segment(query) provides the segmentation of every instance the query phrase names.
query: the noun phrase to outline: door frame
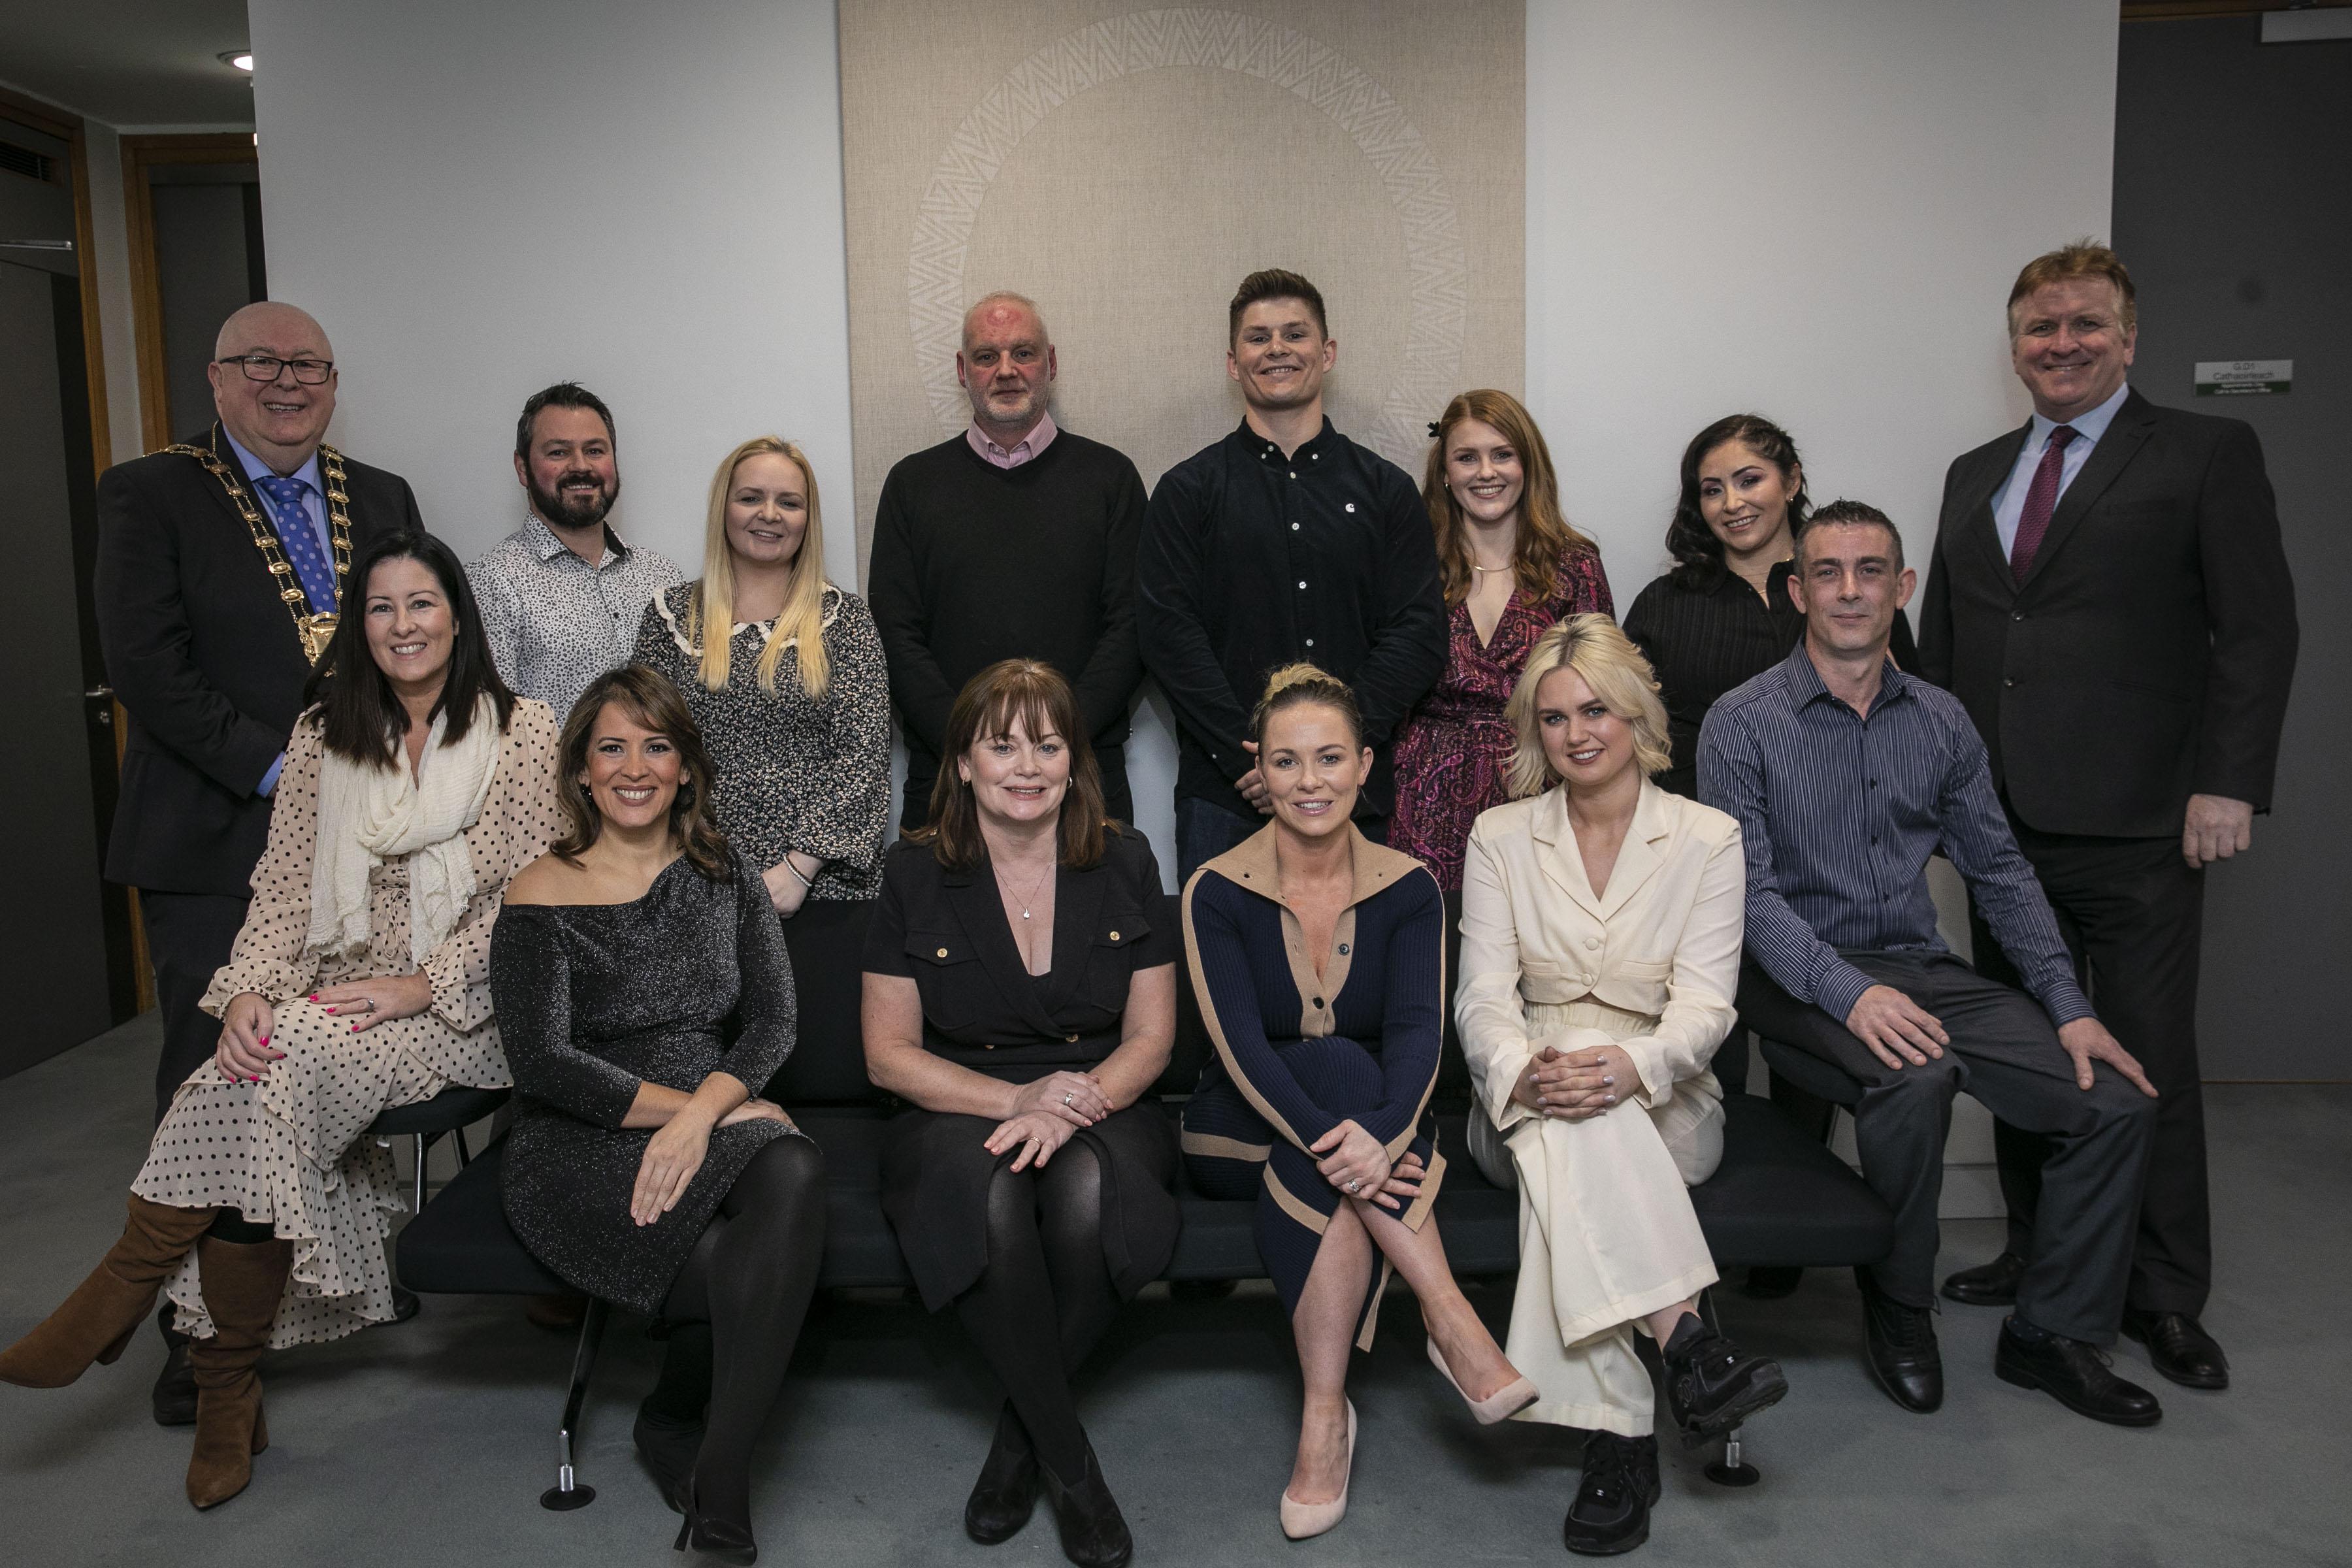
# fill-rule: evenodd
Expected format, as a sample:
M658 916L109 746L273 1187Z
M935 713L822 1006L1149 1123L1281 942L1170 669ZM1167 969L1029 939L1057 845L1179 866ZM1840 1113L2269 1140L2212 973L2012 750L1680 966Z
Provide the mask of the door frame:
M81 303L81 329L89 423L95 469L100 475L113 464L95 247L93 208L84 116L0 87L0 121L23 126L67 143L74 216L76 270ZM156 1005L152 971L136 889L121 889L130 936L134 1009L143 1013ZM118 700L112 705L112 725L118 770L128 731L128 717ZM116 885L100 881L109 897ZM109 963L120 963L119 949Z
M179 433L172 429L151 174L159 165L257 163L257 148L253 132L138 134L121 136L122 176L143 448L152 452L177 440Z

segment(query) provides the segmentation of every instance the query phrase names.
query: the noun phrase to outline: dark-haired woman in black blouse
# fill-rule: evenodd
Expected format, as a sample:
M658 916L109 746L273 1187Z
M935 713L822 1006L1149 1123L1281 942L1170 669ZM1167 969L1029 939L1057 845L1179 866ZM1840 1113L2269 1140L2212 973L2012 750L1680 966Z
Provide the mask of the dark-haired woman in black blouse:
M1144 837L1103 817L1099 779L1069 685L1048 664L1016 658L988 667L965 686L951 711L928 827L889 851L865 952L863 1031L870 1078L912 1107L891 1121L882 1157L883 1204L928 1309L954 1308L1008 1392L992 1450L965 1507L966 1531L983 1544L1008 1540L1028 1519L1041 1480L1055 1509L1065 1555L1087 1568L1115 1568L1131 1556L1132 1540L1076 1412L1069 1379L1124 1301L1164 1268L1176 1239L1174 1125L1143 1097L1167 1066L1173 1037L1177 931Z
M1652 664L1668 715L1674 763L1655 782L1673 793L1695 799L1697 733L1708 710L1719 697L1787 658L1804 628L1787 589L1795 537L1810 509L1801 461L1788 432L1757 414L1740 414L1717 421L1694 437L1681 460L1679 496L1665 540L1676 565L1644 587L1623 619L1623 628ZM1908 619L1898 610L1891 650L1899 667L1916 665Z

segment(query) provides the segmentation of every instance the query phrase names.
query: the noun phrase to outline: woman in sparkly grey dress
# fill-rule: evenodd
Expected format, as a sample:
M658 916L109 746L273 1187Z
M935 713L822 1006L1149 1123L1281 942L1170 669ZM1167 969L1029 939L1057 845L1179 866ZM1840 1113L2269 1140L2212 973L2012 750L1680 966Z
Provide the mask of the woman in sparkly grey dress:
M518 1237L549 1268L581 1291L674 1321L660 1383L639 1411L636 1445L699 1549L750 1553L749 1451L775 1398L814 1286L824 1226L823 1158L781 1108L755 1097L793 1049L796 1006L782 936L758 870L709 825L711 765L681 695L662 676L633 665L593 683L565 725L558 770L571 830L513 881L490 956L490 984L505 1016L519 1105L504 1171L505 1207Z

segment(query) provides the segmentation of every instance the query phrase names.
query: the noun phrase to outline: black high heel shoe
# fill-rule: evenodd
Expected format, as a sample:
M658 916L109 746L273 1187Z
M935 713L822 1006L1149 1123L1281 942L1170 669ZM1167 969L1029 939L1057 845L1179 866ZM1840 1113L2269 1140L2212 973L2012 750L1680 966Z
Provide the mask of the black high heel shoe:
M968 1500L963 1520L968 1535L976 1542L987 1545L998 1544L1016 1534L1031 1518L1037 1491L1039 1467L1028 1435L1010 1402L1003 1408L991 1451Z
M1081 1475L1076 1482L1065 1484L1048 1465L1038 1465L1044 1489L1055 1510L1065 1557L1081 1568L1124 1568L1132 1556L1133 1542L1124 1519L1102 1476L1089 1441Z
M751 1564L757 1561L758 1550L748 1522L707 1518L700 1510L692 1478L688 1478L684 1489L684 1519L673 1549L682 1552L691 1544L695 1550L740 1564Z
M704 1430L703 1423L682 1423L662 1416L642 1406L633 1426L633 1441L642 1462L656 1480L664 1500L673 1512L685 1512L695 1458L699 1449Z

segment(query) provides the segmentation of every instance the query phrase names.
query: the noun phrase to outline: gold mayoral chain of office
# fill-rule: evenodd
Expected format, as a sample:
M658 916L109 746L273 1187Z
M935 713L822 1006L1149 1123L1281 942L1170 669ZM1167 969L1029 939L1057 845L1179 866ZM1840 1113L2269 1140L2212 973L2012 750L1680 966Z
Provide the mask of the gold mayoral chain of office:
M179 443L162 450L194 458L223 485L246 524L288 609L309 661L315 665L331 641L339 618L335 609L316 610L273 530L266 522L245 484L214 449ZM331 535L332 564L338 605L348 585L351 531L344 471L340 452L323 444L317 448L324 484Z

